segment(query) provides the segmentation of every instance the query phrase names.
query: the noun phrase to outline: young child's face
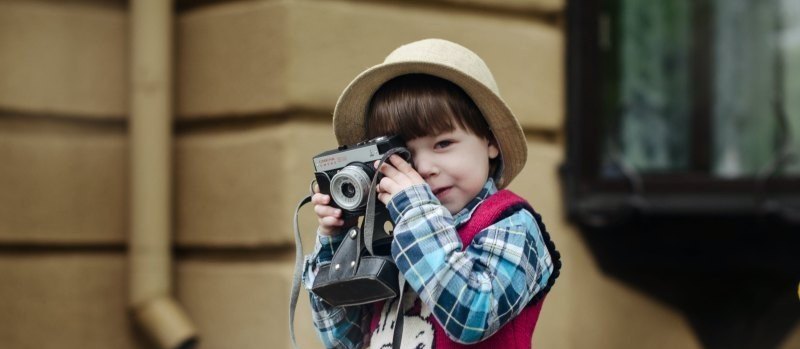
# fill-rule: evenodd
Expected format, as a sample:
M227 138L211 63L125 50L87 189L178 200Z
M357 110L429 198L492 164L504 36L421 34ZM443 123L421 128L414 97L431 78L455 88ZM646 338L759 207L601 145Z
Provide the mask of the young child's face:
M480 192L489 176L490 164L489 160L496 158L499 154L498 147L485 139L468 132L457 125L454 131L440 134L435 136L426 136L413 139L406 142L407 147L411 152L414 167L430 186L434 194L451 214L456 214L462 209Z

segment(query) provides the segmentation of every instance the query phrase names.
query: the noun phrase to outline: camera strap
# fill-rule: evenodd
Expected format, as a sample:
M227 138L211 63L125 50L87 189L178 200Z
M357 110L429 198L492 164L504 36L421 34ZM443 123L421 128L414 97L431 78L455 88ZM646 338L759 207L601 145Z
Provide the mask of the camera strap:
M381 171L377 170L373 178L370 188L368 197L363 231L365 244L365 247L371 255L374 255L373 248L373 242L375 219L375 201L377 194L377 180ZM404 317L403 306L403 299L405 284L404 276L401 271L398 275L399 294L397 303L396 318L394 326L392 345L393 349L397 349L401 348ZM410 159L410 152L405 148L393 148L386 152L382 157L376 169L379 169L388 159L392 155L398 153L402 153L406 155L406 160Z
M294 318L296 306L299 294L300 285L302 281L303 265L303 250L301 236L299 231L298 216L300 208L311 201L311 195L308 195L299 202L294 215L294 221L293 225L296 245L296 252L295 265L290 298L290 303L289 314L290 322L289 327L293 348L298 349L294 331Z
M364 221L364 228L363 230L365 246L370 255L374 255L373 248L373 243L375 223L375 202L377 194L377 183L380 171L376 170L372 180L366 205L366 211ZM396 147L389 150L382 156L376 169L379 169L388 159L393 154L401 153L406 155L406 160L410 159L410 152L405 148Z

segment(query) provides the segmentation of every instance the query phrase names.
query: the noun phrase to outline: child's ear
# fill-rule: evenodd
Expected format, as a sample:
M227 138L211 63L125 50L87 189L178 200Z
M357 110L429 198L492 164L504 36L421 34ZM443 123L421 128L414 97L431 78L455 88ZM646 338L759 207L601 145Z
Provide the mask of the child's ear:
M488 143L488 149L489 159L494 159L498 157L499 153L499 149L494 139L490 139Z

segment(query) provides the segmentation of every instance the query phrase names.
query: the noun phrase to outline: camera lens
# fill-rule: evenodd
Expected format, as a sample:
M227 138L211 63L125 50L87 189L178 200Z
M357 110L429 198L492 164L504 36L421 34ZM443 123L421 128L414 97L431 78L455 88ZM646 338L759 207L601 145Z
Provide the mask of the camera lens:
M355 196L356 192L355 188L352 183L347 182L349 183L343 183L341 187L341 191L344 196L348 198L352 198Z
M358 163L354 163L343 168L331 178L331 196L335 203L343 209L353 211L357 210L365 206L369 192L371 182L370 173L374 172L366 165Z

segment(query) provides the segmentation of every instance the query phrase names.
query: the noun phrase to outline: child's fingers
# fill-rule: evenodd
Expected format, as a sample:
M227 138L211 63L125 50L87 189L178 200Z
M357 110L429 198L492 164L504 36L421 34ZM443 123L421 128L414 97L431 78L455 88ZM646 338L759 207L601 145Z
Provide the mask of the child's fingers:
M378 200L382 202L384 205L388 205L390 200L392 196L392 194L388 193L379 193L377 196Z
M341 226L345 223L342 219L334 217L328 216L319 219L319 224L324 227L339 227Z
M412 182L417 183L424 181L416 170L411 165L411 164L401 157L397 155L392 155L389 160L394 166L398 171L404 174L411 179Z
M404 161L403 159L396 155L393 155L390 159L391 162L384 163L380 168L380 172L384 174L385 177L389 177L393 179L400 184L407 186L416 183L415 178L421 178L416 172L411 165ZM400 162L408 167L405 171L401 171L394 165L394 161L402 161ZM398 160L394 160L394 158L400 159Z
M321 218L327 217L331 217L338 218L341 216L341 211L340 209L325 205L315 205L314 208L315 213Z
M414 171L412 167L406 160L399 156L395 154L395 155L390 156L389 161L396 168L400 171L404 173L408 173L410 171Z
M339 229L336 229L344 225L344 221L333 217L326 217L318 219L319 225L319 232L323 235L332 236L336 234Z
M389 159L397 170L405 175L410 179L413 184L421 183L425 181L409 162L397 155L392 155Z
M391 178L387 176L388 177L383 177L380 181L378 186L379 194L386 193L392 195L397 192L401 190L401 189L397 182Z
M323 194L319 193L315 193L317 194L312 195L311 202L316 205L326 205L330 203L330 196L328 195Z
M382 164L380 168L378 169L385 177L396 178L403 175L401 174L403 173L399 172L394 166L387 162ZM379 162L377 160L373 166L377 166Z

